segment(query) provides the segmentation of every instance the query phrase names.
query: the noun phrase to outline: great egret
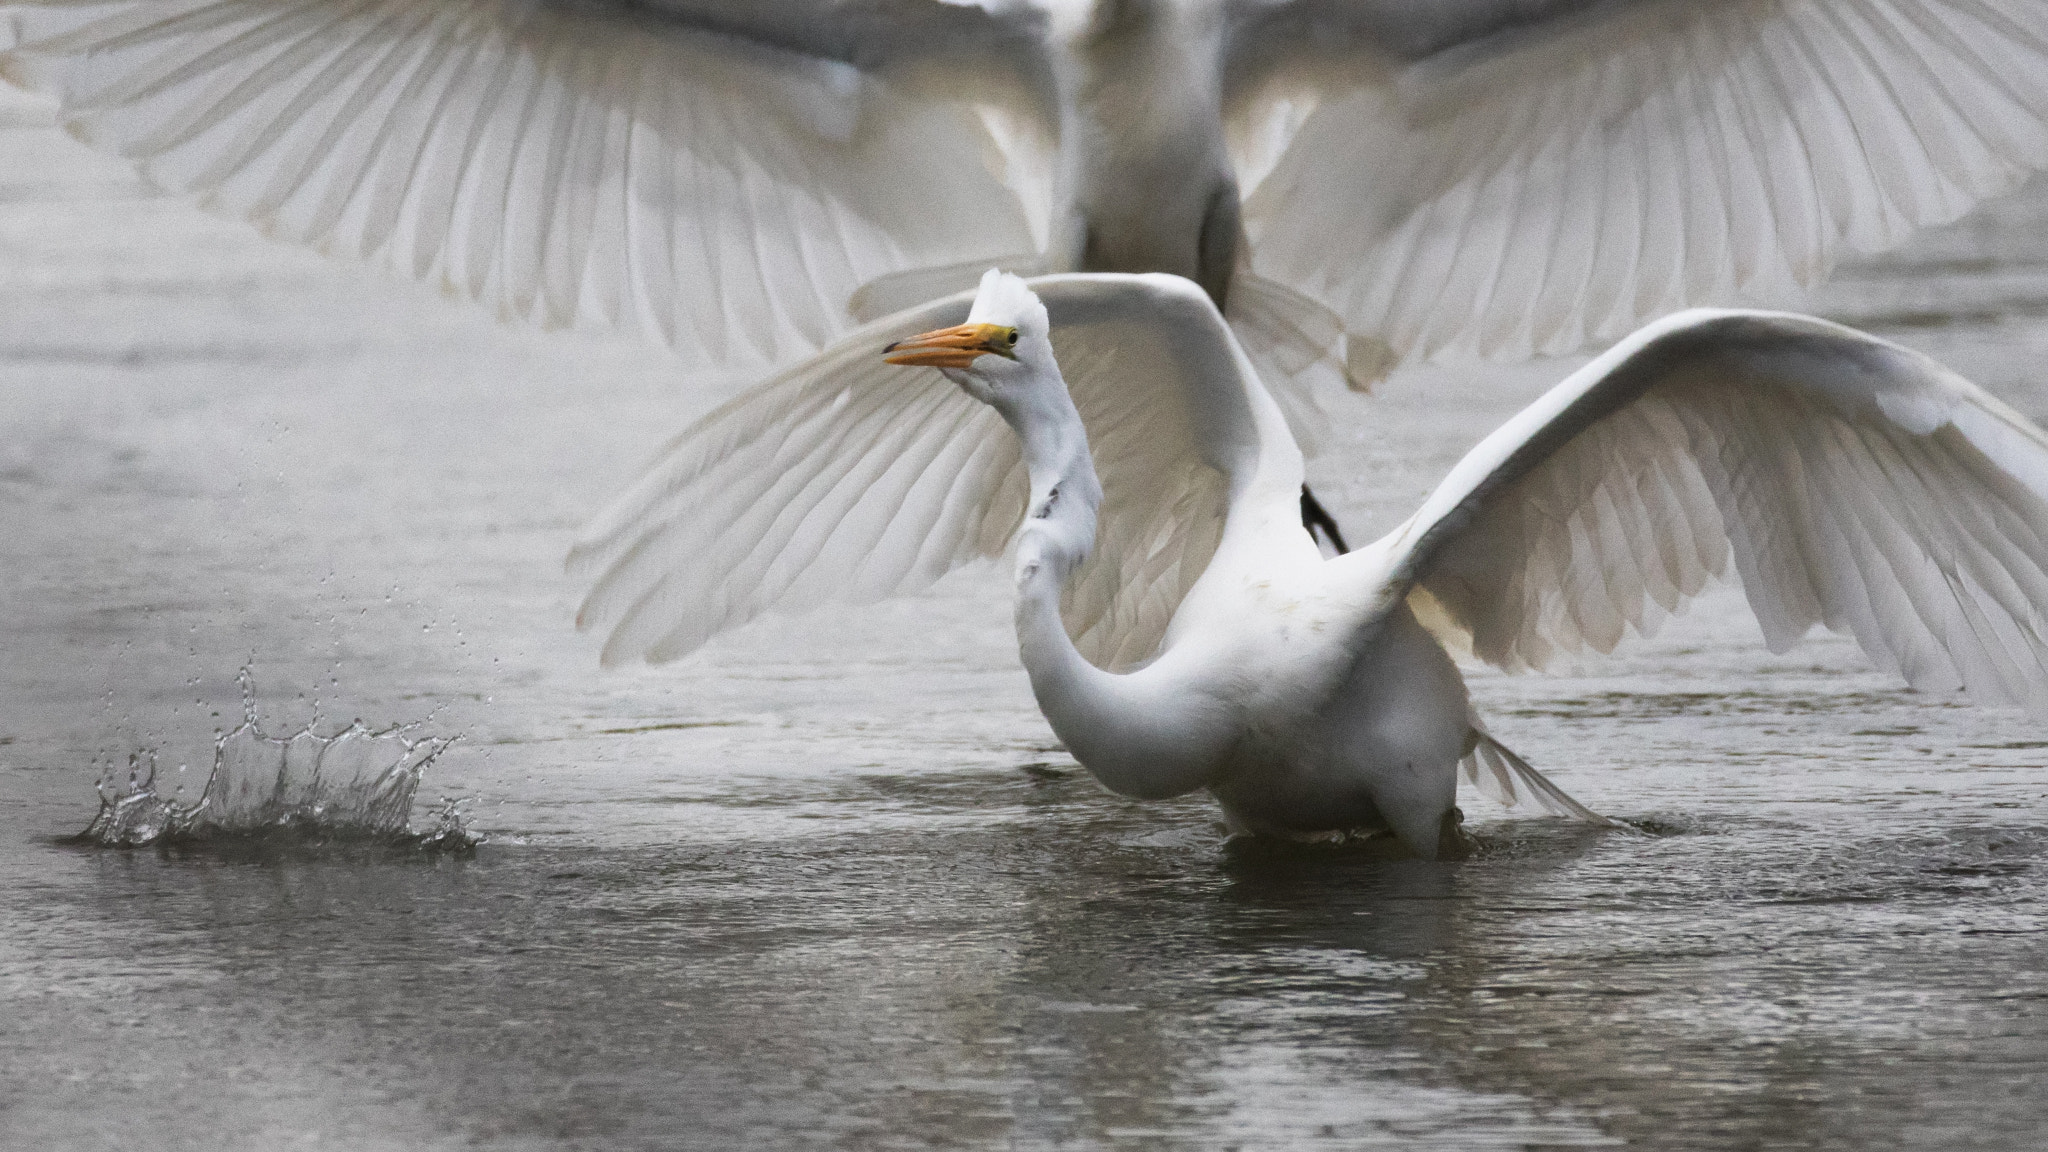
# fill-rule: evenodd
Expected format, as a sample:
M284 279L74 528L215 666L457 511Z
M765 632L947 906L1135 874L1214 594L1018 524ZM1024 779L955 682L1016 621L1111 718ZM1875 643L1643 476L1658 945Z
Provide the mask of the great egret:
M1289 836L1386 827L1422 856L1456 853L1456 772L1510 797L1525 790L1550 809L1598 821L1492 738L1472 710L1446 640L1504 668L1540 666L1559 648L1609 649L1699 591L1731 558L1772 648L1785 649L1818 622L1853 633L1873 660L1913 684L2048 711L2048 437L1994 398L1920 354L1818 319L1758 311L1687 311L1649 325L1572 375L1476 446L1403 525L1363 550L1325 561L1294 514L1303 457L1238 342L1197 285L1166 275L1075 274L1026 281L991 270L977 292L912 309L853 334L814 361L744 394L679 436L646 476L593 525L571 562L600 572L579 623L613 625L603 657L669 659L774 604L868 600L916 588L1015 539L1019 647L1040 707L1074 756L1109 789L1144 798L1209 789L1236 829Z
M1342 368L1364 381L1401 357L1462 350L1506 358L1573 350L1686 304L1774 295L1822 276L1840 254L1886 247L2048 167L2048 3L2038 0L893 0L0 0L0 74L56 94L73 133L138 161L147 177L298 241L383 260L534 322L614 322L658 334L691 365L762 370L807 356L860 321L970 286L984 267L1179 273L1209 289L1304 436L1317 428L1298 386Z

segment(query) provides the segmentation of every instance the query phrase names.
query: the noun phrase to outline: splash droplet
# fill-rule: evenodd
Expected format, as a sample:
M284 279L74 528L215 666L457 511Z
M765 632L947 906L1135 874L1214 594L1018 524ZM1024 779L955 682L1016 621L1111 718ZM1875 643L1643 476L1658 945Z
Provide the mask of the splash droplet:
M129 754L125 767L109 762L99 781L101 809L79 839L90 844L125 847L237 837L282 835L304 841L376 841L437 851L468 851L481 841L465 829L455 800L444 800L425 831L413 831L409 818L424 772L458 737L418 734L418 724L373 729L359 719L337 732L321 733L316 718L297 730L277 735L264 730L259 722L249 668L241 676L244 701L243 723L216 736L212 768L197 801L184 803L182 783L160 791L154 750Z

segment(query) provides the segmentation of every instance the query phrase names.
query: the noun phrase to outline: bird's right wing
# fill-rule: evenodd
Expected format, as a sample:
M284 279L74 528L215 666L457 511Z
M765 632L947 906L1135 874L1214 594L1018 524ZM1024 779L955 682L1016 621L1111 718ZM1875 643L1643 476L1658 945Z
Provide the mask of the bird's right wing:
M1768 645L1782 652L1817 623L1853 634L1875 663L1922 688L1963 688L1982 701L2018 703L2048 715L2048 435L1980 389L1916 352L1814 318L1760 312L1690 312L1650 325L1573 375L1475 447L1403 526L1374 548L1427 624L1464 634L1477 657L1506 668L1540 667L1560 649L1611 650L1631 626L1645 632L1724 569L1730 554Z
M763 612L869 602L922 589L967 561L1002 553L1022 519L1028 488L1016 438L994 410L966 396L936 370L886 365L881 349L893 341L963 321L973 298L967 292L877 321L711 413L672 441L638 482L589 525L571 557L571 569L596 576L578 618L581 627L610 626L603 660L674 659ZM1113 671L1153 655L1177 606L1217 549L1233 497L1261 485L1290 503L1298 498L1302 462L1221 317L1197 286L1174 277L1076 274L1029 281L1050 312L1054 350L1086 428L1104 492L1095 549L1064 590L1063 617L1082 654Z
M659 337L695 366L756 370L812 352L854 325L847 306L862 285L920 268L1013 258L1041 247L1004 159L1044 121L1042 58L1032 13L912 0L0 0L0 75L57 96L63 125L86 141L133 159L152 182L326 252L372 257L528 322L617 324Z

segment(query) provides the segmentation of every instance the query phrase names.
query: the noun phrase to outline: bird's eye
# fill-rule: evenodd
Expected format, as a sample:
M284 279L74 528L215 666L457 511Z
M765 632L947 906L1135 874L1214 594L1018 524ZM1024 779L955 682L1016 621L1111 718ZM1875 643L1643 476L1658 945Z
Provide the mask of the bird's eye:
M1018 341L1018 332L1015 328L1005 329L1004 336L1004 340L1005 346L1014 348Z

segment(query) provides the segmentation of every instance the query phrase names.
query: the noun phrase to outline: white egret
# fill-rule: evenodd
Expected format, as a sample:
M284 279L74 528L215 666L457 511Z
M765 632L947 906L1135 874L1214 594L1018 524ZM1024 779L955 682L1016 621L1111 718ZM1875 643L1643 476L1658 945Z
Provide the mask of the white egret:
M548 324L612 322L658 334L691 365L755 370L795 362L860 321L970 286L983 268L1180 273L1201 283L1226 311L1301 436L1318 424L1294 385L1343 367L1363 381L1402 357L1460 350L1507 358L1573 350L1686 304L1770 297L1820 277L1840 254L1886 247L2048 167L2048 0L695 0L0 0L0 74L56 94L73 133L136 160L148 178L298 241L382 260L516 316Z
M740 396L675 439L648 474L593 525L571 562L599 572L579 622L612 625L604 659L672 658L773 605L868 600L923 587L954 566L1015 544L1019 649L1041 709L1074 756L1109 789L1144 798L1209 789L1236 829L1285 836L1386 828L1423 856L1456 852L1456 772L1511 798L1524 790L1552 810L1598 821L1493 739L1473 712L1446 641L1504 668L1540 667L1558 649L1610 650L1733 565L1772 649L1785 649L1817 623L1853 633L1874 662L1914 684L2048 711L2048 437L2000 402L1920 354L1821 320L1776 312L1690 311L1653 323L1580 369L1475 447L1404 524L1359 552L1324 560L1294 515L1303 457L1244 352L1197 286L1175 277L1079 274L1024 280L990 271L978 291L910 310L855 333L815 360Z

